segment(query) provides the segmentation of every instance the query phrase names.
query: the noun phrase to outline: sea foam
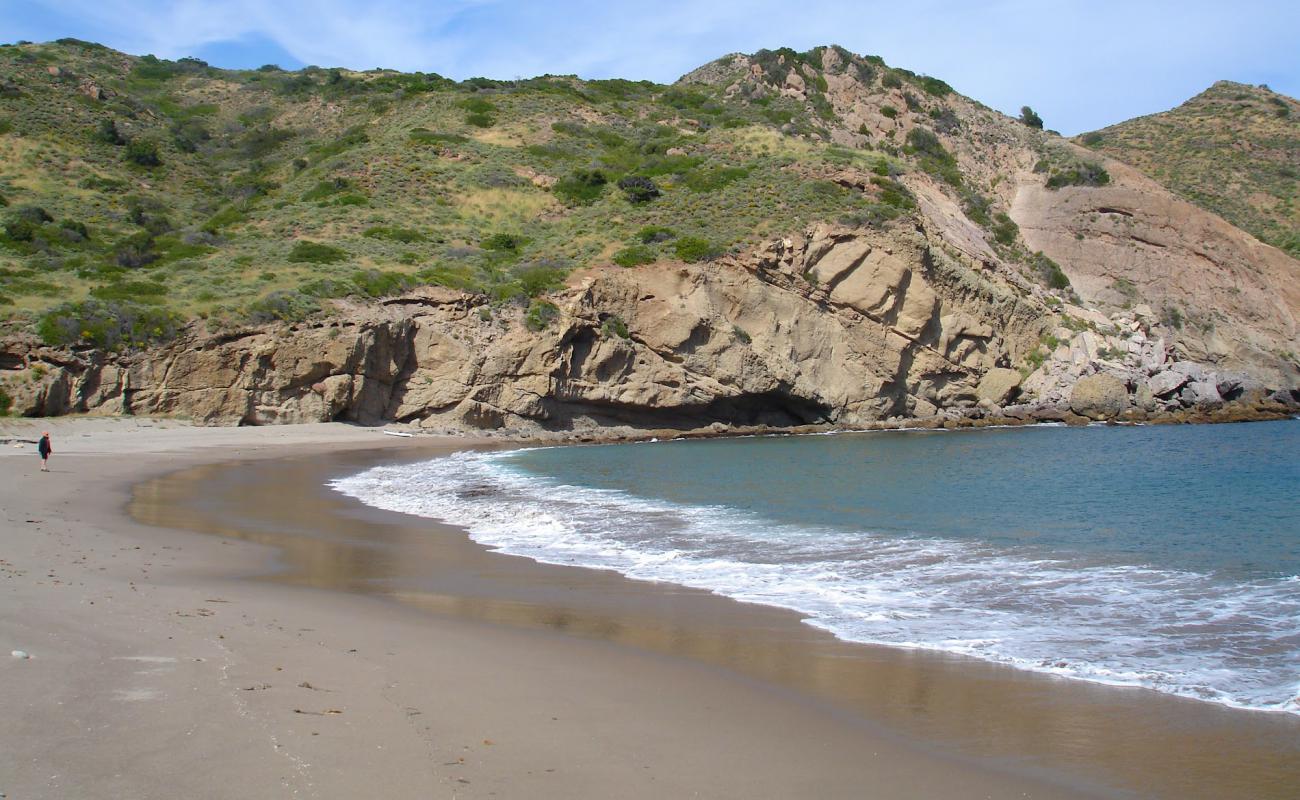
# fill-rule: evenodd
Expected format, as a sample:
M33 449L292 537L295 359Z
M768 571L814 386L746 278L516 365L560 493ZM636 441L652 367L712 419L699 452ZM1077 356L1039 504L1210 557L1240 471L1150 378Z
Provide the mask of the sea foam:
M465 528L474 540L493 549L547 563L616 571L630 578L704 589L733 599L795 610L809 623L848 641L942 651L1062 676L1110 684L1136 686L1241 708L1300 713L1300 578L1227 582L1194 572L1100 563L1079 556L1045 557L1039 553L935 537L895 535L776 523L748 512L722 506L677 504L613 490L566 484L512 467L512 453L461 453L421 463L378 467L330 483L334 489L377 508L442 520Z

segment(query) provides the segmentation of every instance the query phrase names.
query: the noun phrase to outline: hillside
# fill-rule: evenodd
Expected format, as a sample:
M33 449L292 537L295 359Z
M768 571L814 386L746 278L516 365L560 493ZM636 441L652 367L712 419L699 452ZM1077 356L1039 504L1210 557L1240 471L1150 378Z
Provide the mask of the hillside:
M0 48L0 196L5 204L0 281L10 343L0 355L0 382L22 414L102 409L246 422L341 418L509 426L861 423L889 418L969 413L1019 400L1070 406L1076 382L1097 372L1117 376L1129 406L1171 409L1241 395L1246 387L1295 387L1300 263L1173 195L1139 172L959 96L946 83L834 47L725 56L670 85L550 76L512 82L331 69L226 71L187 58L173 63L68 40ZM1167 371L1178 361L1205 365L1176 375Z
M1300 102L1262 87L1222 81L1171 111L1130 120L1077 138L1081 144L1137 167L1173 191L1269 243L1300 257Z
M9 76L0 95L0 194L9 203L9 222L35 206L37 234L11 229L3 254L6 279L1 291L19 312L40 312L57 299L153 297L161 307L229 322L302 317L332 296L387 294L420 282L484 291L500 301L537 294L577 266L614 261L628 266L667 256L694 262L847 215L888 219L907 201L895 192L880 199L829 180L847 165L888 173L904 169L897 159L815 141L816 120L805 120L802 105L786 98L760 107L728 102L697 90L629 82L546 77L516 82L472 80L457 84L434 75L308 69L300 72L218 70L195 61L166 62L123 55L94 45L69 42L0 48L0 71Z

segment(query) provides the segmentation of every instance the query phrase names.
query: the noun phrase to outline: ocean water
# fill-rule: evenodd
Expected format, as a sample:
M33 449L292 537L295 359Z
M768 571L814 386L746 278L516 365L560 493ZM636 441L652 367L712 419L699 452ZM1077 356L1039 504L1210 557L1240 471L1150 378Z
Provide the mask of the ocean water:
M488 453L463 453L422 463L379 467L333 482L334 488L376 507L434 518L465 527L476 542L544 562L618 571L628 577L700 588L743 601L789 608L844 640L943 651L1079 679L1143 687L1243 708L1300 714L1300 421L1239 425L1063 428L1045 427L949 432L889 432L546 448Z

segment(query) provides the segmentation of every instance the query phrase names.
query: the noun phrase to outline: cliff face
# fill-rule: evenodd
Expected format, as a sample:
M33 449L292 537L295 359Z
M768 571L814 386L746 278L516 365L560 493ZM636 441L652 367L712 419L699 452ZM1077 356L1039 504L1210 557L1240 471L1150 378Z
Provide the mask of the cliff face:
M1169 369L1171 356L1153 318L1112 319L1078 307L1057 315L995 280L995 274L949 255L940 235L907 227L868 231L819 226L800 238L774 241L748 256L703 266L661 265L635 270L606 267L579 273L557 297L558 317L539 333L526 327L522 313L494 314L485 299L445 289L426 289L373 306L346 309L326 323L256 327L212 337L195 331L149 354L118 357L56 350L14 341L4 357L19 414L54 414L73 412L175 415L217 425L341 420L375 423L394 420L428 427L568 431L620 425L642 428L699 428L712 423L781 426L823 423L858 425L895 418L1015 413L1021 400L1068 409L1081 376L1108 370L1121 388L1110 417L1132 408L1175 408L1264 388L1248 379L1197 372L1203 395L1179 395L1191 378L1147 386ZM1013 366L1028 358L1042 363L1027 383ZM1061 335L1054 353L1041 352L1052 331ZM1069 411L1088 415L1092 405Z
M974 404L979 377L1035 342L1042 324L1029 306L933 249L924 232L903 228L869 235L819 226L802 239L776 241L749 257L704 266L664 265L639 269L602 268L578 274L559 297L559 318L539 333L527 329L518 313L494 317L483 298L430 288L320 324L255 328L215 337L194 333L147 356L117 358L12 345L8 364L33 376L15 396L19 413L110 412L181 415L208 422L257 424L331 419L424 421L492 428L624 424L642 427L694 427L712 422L782 425L828 422L861 423L893 416L932 415L937 407Z
M1137 299L1165 313L1172 341L1186 358L1248 373L1274 386L1296 386L1293 354L1300 331L1300 271L1295 260L1213 215L1175 197L1133 169L1114 161L1105 162L1112 179L1108 186L1047 189L1036 174L1020 174L1010 209L1028 246L1057 260L1069 275L1072 286L1085 303L1109 312Z
M1213 214L1180 199L1163 186L1130 166L1013 120L922 78L919 83L881 78L851 55L829 48L821 54L819 68L791 54L776 61L739 54L690 74L682 81L721 86L730 98L791 98L825 104L835 113L826 117L824 136L841 145L898 150L916 157L920 168L900 178L917 198L919 214L948 250L985 267L1012 290L1043 301L1052 297L1034 273L1034 254L1043 253L1058 265L1069 287L1057 296L1102 314L1095 322L1115 315L1133 321L1142 306L1165 322L1161 333L1177 358L1202 362L1221 372L1243 372L1270 386L1295 387L1300 379L1300 262ZM993 241L987 220L1001 211L1017 224L1019 242Z

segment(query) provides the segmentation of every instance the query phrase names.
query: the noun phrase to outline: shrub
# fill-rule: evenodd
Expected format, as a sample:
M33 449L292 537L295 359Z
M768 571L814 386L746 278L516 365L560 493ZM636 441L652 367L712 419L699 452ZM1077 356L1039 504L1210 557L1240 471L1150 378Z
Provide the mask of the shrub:
M922 75L918 77L917 81L923 91L933 96L940 97L944 97L953 93L952 87L945 82L937 78Z
M495 118L488 114L473 112L467 114L465 120L467 124L477 127L484 128L491 128L495 123Z
M955 158L947 151L934 133L922 127L914 127L907 135L907 152L918 158L918 164L923 170L940 178L954 187L960 187L962 182Z
M611 314L603 319L600 328L602 336L607 337L616 336L625 340L631 338L630 332L625 322L617 315Z
M435 132L422 128L417 127L412 129L409 133L409 140L414 143L426 144L449 143L463 143L468 141L468 138L459 134Z
M864 227L880 227L885 223L898 217L902 212L894 206L876 203L863 208L859 208L841 215L839 221L846 226L855 228Z
M332 179L320 181L313 187L303 194L301 199L305 202L319 200L352 188L353 184L348 178L336 177Z
M125 159L138 165L149 168L161 166L162 162L156 143L151 140L143 139L136 139L127 143L124 155Z
M173 226L171 221L164 213L167 207L159 201L152 198L132 197L127 200L128 212L128 219L133 223L140 226L153 235L159 235L170 231Z
M336 155L356 146L370 141L369 136L363 125L357 125L349 128L340 136L334 140L313 146L310 151L316 158L318 162ZM293 132L286 131L290 136Z
M1010 245L1015 242L1019 234L1018 225L1005 213L999 213L994 217L995 223L993 230L995 241L1003 245Z
M991 223L989 215L990 205L988 199L977 193L969 192L963 198L962 209L969 220L982 227L989 227Z
M300 293L313 298L328 298L343 297L351 293L356 288L353 284L346 281L329 278L321 278L302 284L299 289Z
M1109 184L1110 177L1107 171L1099 164L1092 162L1081 162L1052 172L1046 183L1047 188L1056 189L1066 186L1086 186L1097 187Z
M644 244L653 244L671 240L677 236L676 232L669 228L662 226L652 226L642 227L636 234L636 238Z
M824 120L831 120L836 118L836 114L832 105L825 95L821 94L814 94L809 97L809 101L818 117Z
M930 116L934 123L935 130L942 134L951 136L961 130L961 125L960 120L955 111L946 107L939 109L935 109L931 111Z
M1020 122L1029 127L1041 130L1045 126L1042 118L1028 106L1024 106L1021 110L1019 118Z
M395 271L364 270L353 273L352 280L360 292L370 297L375 298L399 294L409 289L414 283L412 276Z
M898 117L899 113L897 109L891 105L881 105L880 110L881 114L887 118L891 119L895 119Z
M612 258L613 263L622 267L633 267L654 262L657 256L653 249L644 245L633 245L616 252Z
M1070 288L1070 281L1058 264L1041 252L1037 252L1032 256L1031 265L1047 285L1051 288L1059 290Z
M347 253L341 249L328 245L310 241L302 240L295 243L288 256L289 262L326 264L339 262L347 259Z
M158 260L160 256L155 249L155 240L152 234L147 231L139 231L121 240L114 245L113 254L115 262L121 267L133 269L145 266Z
M24 206L15 210L4 226L5 235L10 240L16 242L30 242L34 240L43 225L53 221L53 217L42 207L34 206Z
M764 109L763 115L770 121L777 125L783 125L791 123L794 117L795 112L791 109L775 108Z
M618 181L618 187L623 190L629 202L636 204L645 203L659 197L661 193L657 185L650 178L638 176L627 176Z
M319 311L320 307L317 299L297 291L283 290L275 290L250 304L246 311L246 317L251 322L260 324L275 321L299 321Z
M105 349L136 348L169 340L181 329L181 319L174 312L126 301L89 300L79 303L66 303L53 309L39 319L36 332L49 345L87 344Z
M101 142L116 146L120 146L126 144L126 139L122 136L117 127L115 121L111 118L101 119L95 131L94 138Z
M240 204L230 204L219 210L203 224L202 230L210 234L215 234L223 228L241 221L247 218L244 209Z
M240 146L240 150L245 157L251 159L260 159L275 151L282 144L295 136L295 131L273 128L265 125L249 130L243 135Z
M0 388L0 416L8 416L12 407L12 399L8 393L2 388Z
M471 113L478 113L489 114L497 111L497 107L489 101L483 98L474 96L466 99L459 103L460 107Z
M1103 134L1096 132L1091 132L1084 135L1081 140L1082 144L1088 147L1094 147L1101 144L1103 142L1104 138Z
M205 143L211 139L211 134L206 125L201 119L189 118L174 122L170 128L174 143L178 150L189 153L195 153L201 144Z
M678 238L674 245L674 251L677 257L683 261L690 262L698 262L711 260L722 254L722 250L717 245L703 238L688 236Z
M497 233L483 239L479 244L483 249L493 251L513 253L518 253L527 240L518 234Z
M159 302L161 298L167 294L167 288L164 284L154 281L122 281L95 287L90 290L91 296L101 300L129 300L141 298L146 302Z
M720 190L729 184L748 175L749 170L743 167L711 167L688 172L683 177L683 182L685 186L695 192L704 193Z
M888 70L882 77L882 86L887 89L892 89L902 87L902 81L898 74L893 70Z
M369 238L383 239L407 244L411 243L428 241L428 237L419 231L392 226L373 226L364 230L362 235Z
M176 65L172 62L149 55L144 55L137 60L131 71L131 77L141 81L150 82L159 82L167 80L177 74Z
M538 332L546 328L559 314L559 309L554 303L543 300L534 299L530 304L525 314L525 325L530 331Z
M570 205L589 205L595 202L601 196L608 181L604 173L598 170L580 170L574 172L557 182L553 188L554 193Z
M871 182L879 191L878 195L880 202L904 211L915 209L916 205L914 197L908 189L896 180L878 175L872 177Z
M546 263L534 263L524 265L515 271L514 276L522 290L524 295L531 298L555 289L561 285L568 270L561 267Z

